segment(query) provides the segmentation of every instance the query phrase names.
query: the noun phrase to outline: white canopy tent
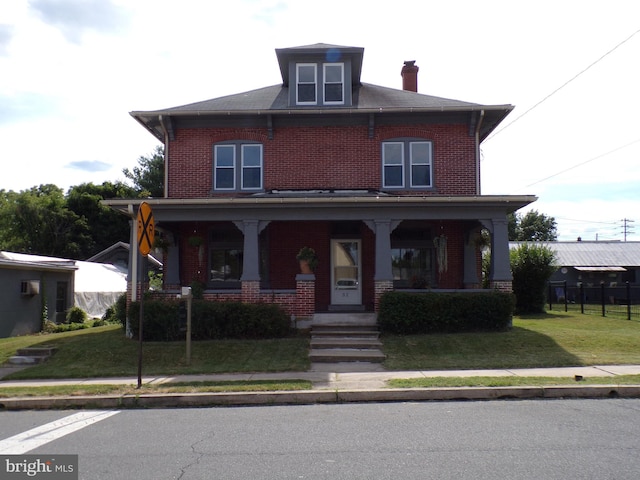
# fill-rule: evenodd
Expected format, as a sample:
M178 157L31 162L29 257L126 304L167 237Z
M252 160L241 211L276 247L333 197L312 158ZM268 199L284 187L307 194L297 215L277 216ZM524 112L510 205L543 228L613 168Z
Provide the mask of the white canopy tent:
M119 296L127 290L127 270L110 264L105 264L80 261L76 261L77 270L75 276L75 291L74 295L75 305L82 309L91 317L102 317L107 309L114 304L115 304Z

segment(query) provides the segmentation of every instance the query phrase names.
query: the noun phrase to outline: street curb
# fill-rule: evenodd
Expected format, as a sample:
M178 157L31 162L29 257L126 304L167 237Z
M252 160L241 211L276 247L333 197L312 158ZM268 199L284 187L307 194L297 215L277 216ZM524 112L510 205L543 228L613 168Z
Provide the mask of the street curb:
M355 390L317 390L270 392L163 394L153 394L110 396L31 397L9 398L0 398L0 410L33 410L98 408L102 409L173 408L228 406L293 405L380 402L491 400L587 398L640 398L640 385L596 385L592 386L508 387L473 387Z

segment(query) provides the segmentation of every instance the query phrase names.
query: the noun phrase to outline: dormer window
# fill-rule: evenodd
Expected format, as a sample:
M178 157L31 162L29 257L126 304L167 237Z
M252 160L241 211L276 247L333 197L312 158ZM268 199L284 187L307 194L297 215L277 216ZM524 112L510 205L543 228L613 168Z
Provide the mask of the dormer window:
M297 79L297 92L296 103L300 105L315 105L317 102L317 69L316 64L298 64L296 69Z
M344 104L344 65L340 63L323 64L324 76L324 104Z
M298 63L296 66L296 105L343 105L345 102L345 77L344 63L325 63L321 64L309 63ZM323 86L320 92L322 97L318 99L319 85Z

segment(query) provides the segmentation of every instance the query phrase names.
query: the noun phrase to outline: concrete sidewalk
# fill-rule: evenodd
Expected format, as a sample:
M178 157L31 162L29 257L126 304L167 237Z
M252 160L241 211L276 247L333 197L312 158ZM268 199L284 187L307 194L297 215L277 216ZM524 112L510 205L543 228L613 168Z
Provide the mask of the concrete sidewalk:
M368 391L371 399L381 398L380 393L393 391L386 386L388 380L396 378L461 377L555 377L567 379L567 388L578 388L584 390L588 386L581 386L576 378L611 377L610 385L616 385L615 376L620 375L640 375L640 365L607 365L584 367L542 368L481 370L455 370L387 371L378 365L370 364L345 363L343 364L313 364L309 371L301 372L257 373L161 376L145 375L142 379L142 384L155 385L184 382L271 380L284 380L297 379L310 381L313 385L312 392L360 392L363 399ZM10 381L0 380L0 387L75 385L137 385L137 377L122 377L116 378L17 380ZM16 367L1 367L0 378L14 371ZM454 390L461 399L461 387ZM6 409L7 400L0 400ZM288 392L293 395L300 392Z

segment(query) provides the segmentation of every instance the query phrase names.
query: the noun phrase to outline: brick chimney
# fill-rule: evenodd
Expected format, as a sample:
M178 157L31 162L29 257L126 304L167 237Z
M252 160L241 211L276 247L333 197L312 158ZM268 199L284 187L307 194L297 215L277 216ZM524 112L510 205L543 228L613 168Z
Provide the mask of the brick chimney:
M410 61L405 61L401 73L403 80L403 89L408 91L417 92L417 76L419 69L419 67L415 65L415 60Z

